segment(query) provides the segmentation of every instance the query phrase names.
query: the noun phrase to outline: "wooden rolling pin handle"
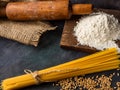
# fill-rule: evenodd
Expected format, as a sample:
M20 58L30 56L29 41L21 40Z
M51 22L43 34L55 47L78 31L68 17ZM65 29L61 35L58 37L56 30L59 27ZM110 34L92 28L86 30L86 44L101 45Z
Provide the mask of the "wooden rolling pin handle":
M20 21L25 20L55 20L68 19L72 16L70 15L77 15L90 14L92 11L92 4L74 4L72 5L72 9L70 9L69 4L69 0L60 0L62 1L56 0L58 1L54 0L51 1L47 0L49 1L45 1L29 2L20 2L8 3L8 6L7 4L6 9L4 8L0 8L0 17L8 16L7 17L9 18L7 19L14 20L22 20Z
M93 8L92 4L73 4L72 7L72 14L75 15L79 15L88 14L92 13Z

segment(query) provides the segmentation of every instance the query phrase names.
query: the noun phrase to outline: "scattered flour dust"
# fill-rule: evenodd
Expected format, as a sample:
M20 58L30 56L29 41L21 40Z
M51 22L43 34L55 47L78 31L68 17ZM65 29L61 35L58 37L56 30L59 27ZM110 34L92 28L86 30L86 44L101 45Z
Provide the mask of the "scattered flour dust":
M120 25L117 19L112 15L107 14L103 12L97 12L99 13L94 13L88 16L82 18L78 21L76 26L74 28L74 35L76 36L78 43L78 44L85 45L96 48L96 49L101 50L112 47L116 47L120 53L120 48L118 46L115 42L115 41L120 39Z

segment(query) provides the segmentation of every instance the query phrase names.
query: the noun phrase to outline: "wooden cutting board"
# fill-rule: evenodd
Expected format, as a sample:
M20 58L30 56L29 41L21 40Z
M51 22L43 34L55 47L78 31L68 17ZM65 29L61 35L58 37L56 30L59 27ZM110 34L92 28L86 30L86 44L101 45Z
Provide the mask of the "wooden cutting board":
M81 16L79 16L75 16L73 17L69 20L66 20L65 23L63 30L62 36L60 44L61 47L72 49L76 50L83 51L91 53L97 52L98 50L94 48L88 47L90 46L77 45L77 41L74 35L73 34L73 29L76 24L76 20L77 22L80 17ZM120 10L116 10L102 9L94 9L94 12L102 11L107 13L110 14L114 15L117 19L118 17L119 22L120 20ZM120 46L120 42L118 41L117 42Z

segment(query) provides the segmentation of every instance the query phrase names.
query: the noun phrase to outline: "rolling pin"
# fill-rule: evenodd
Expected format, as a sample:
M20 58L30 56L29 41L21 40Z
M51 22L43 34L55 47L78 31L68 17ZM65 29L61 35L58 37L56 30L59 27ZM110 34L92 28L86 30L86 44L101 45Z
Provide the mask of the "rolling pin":
M51 1L47 0L49 1L44 1L28 2L16 2L8 3L6 7L6 12L5 10L7 18L11 20L17 20L21 21L28 20L57 20L66 19L70 19L71 16L74 15L88 14L92 12L92 5L90 4L73 4L72 7L70 7L69 2L69 0L55 0ZM4 13L3 15L5 15Z

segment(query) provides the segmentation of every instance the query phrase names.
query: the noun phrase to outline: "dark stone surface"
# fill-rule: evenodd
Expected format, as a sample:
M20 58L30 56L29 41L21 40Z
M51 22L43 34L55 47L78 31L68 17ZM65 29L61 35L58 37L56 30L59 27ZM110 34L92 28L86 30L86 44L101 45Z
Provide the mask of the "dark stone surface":
M50 22L54 25L57 25L58 27L56 31L50 31L43 34L42 36L39 44L38 47L29 46L21 44L17 42L9 40L2 38L0 38L0 80L3 80L7 78L19 75L24 74L24 69L29 69L33 71L36 70L40 70L46 68L63 63L74 59L88 55L88 53L83 52L79 52L71 50L67 50L60 47L59 45L61 37L62 31L64 25L64 21L52 21ZM93 3L95 7L107 8L118 9L120 10L120 0L71 0L71 3ZM52 86L52 83L47 83L37 86L33 86L22 89L19 90L59 90L59 87L56 87ZM110 70L112 71L103 72L90 75L90 76L98 74L106 74L106 75L110 73L117 72L114 70ZM112 82L119 81L119 78L115 77Z

